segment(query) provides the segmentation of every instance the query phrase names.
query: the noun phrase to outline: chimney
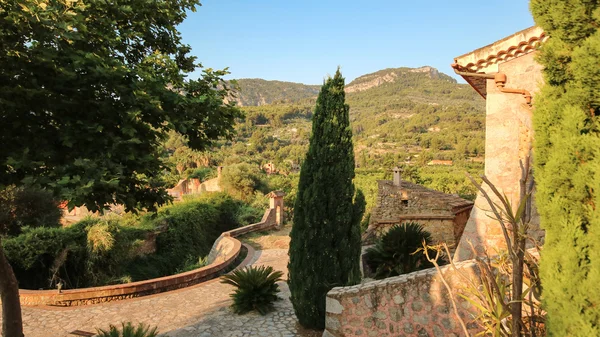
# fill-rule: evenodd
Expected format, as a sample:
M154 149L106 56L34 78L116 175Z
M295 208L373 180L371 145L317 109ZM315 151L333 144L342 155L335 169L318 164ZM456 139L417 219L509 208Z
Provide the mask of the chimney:
M402 170L398 167L394 167L393 170L393 185L396 186L400 186L401 184L401 174Z
M222 175L222 171L223 167L222 166L218 166L217 169L218 176L217 177L219 180L220 182Z

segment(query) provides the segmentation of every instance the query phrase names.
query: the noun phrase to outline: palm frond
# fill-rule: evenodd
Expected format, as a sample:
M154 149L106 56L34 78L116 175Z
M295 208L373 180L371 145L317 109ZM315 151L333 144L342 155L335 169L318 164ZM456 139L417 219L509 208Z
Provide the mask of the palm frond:
M366 255L367 264L371 270L375 272L375 278L380 279L399 275L431 267L433 266L426 258L424 254L416 252L423 247L422 243L425 242L428 246L432 246L432 238L430 233L424 230L423 226L415 222L408 222L403 224L394 226L384 235L380 239L375 245L367 250Z
M239 314L243 314L250 311L255 310L264 315L274 309L273 302L280 299L277 295L279 289L276 283L282 279L283 273L280 271L274 271L271 266L253 266L238 270L229 274L222 276L221 283L232 285L237 288L231 296L234 301L232 307L234 311Z
M111 324L108 330L97 329L97 336L100 337L158 337L158 331L157 327L151 327L141 323L136 327L130 322L122 323L121 331L115 326Z

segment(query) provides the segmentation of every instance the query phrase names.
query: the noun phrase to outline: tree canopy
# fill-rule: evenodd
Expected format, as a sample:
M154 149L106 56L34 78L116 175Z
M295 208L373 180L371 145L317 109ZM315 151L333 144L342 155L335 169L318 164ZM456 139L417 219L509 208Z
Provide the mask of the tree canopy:
M332 287L356 284L360 279L359 261L361 248L360 237L360 221L364 212L365 202L364 195L359 191L355 194L354 177L354 155L352 141L352 132L349 122L349 106L345 104L344 79L338 69L334 77L327 80L321 90L316 105L309 148L302 166L295 205L289 253L289 281L292 303L299 322L307 328L325 328L325 295Z
M535 21L550 37L541 49L538 60L544 67L545 84L536 98L534 116L535 140L535 178L537 186L536 202L541 218L541 225L546 231L545 244L542 253L540 272L543 288L544 308L547 312L547 328L549 336L600 336L600 293L596 290L600 279L598 268L600 261L600 157L600 86L598 80L600 73L600 3L596 1L562 0L532 0L530 4Z
M161 187L160 176L167 166L160 158L160 144L171 129L184 135L191 149L204 149L217 138L232 136L234 119L242 114L232 104L223 102L230 92L227 82L221 79L226 71L205 70L198 80L187 80L188 74L201 66L190 53L190 47L181 42L181 36L176 27L186 18L186 11L195 11L198 0L168 1L110 1L25 0L3 2L0 11L0 141L0 189L12 185L32 185L48 189L73 206L85 204L92 211L112 203L124 204L128 209L143 207L151 208L167 200L167 195Z
M234 133L233 122L242 115L233 103L225 103L230 94L229 84L221 78L228 72L208 69L195 81L186 76L201 66L190 53L190 47L181 42L181 36L176 27L185 19L187 11L194 11L199 4L197 0L166 1L122 0L109 1L97 0L9 0L0 2L0 145L0 191L12 187L33 187L48 190L56 197L69 202L69 207L85 204L92 211L112 204L123 204L128 210L142 208L154 209L169 199L163 187L162 175L169 167L161 156L164 142L170 130L183 134L191 149L202 150L219 137L229 137ZM4 253L0 247L0 291L3 309L3 334L8 337L21 337L23 333L17 281Z

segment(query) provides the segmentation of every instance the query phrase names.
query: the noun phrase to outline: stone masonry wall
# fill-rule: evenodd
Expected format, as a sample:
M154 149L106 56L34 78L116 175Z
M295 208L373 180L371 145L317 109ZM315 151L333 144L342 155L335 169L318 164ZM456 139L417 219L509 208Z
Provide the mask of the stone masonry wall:
M373 210L372 221L383 221L397 219L401 216L409 214L421 214L453 217L455 215L446 208L435 208L431 206L438 202L431 202L432 198L434 200L439 196L435 194L423 193L414 190L406 191L394 185L388 181L379 181L377 201L377 207ZM409 200L403 201L406 197Z
M348 337L361 336L394 337L398 336L441 337L455 337L465 335L454 313L448 293L435 269L429 269L350 287L334 287L326 296L326 328L322 337ZM481 330L472 320L475 309L465 300L456 295L463 287L463 281L451 266L443 266L441 272L454 290L454 296L460 313L472 336ZM461 262L456 264L459 271L475 281L477 267L473 260Z
M200 185L199 190L201 192L218 192L222 191L221 187L220 186L220 178L214 178L205 181Z
M387 223L376 223L371 226L377 237L383 236L389 229L395 225L400 224L406 221L413 221L422 225L425 231L431 233L432 238L435 243L447 243L449 247L454 247L457 242L455 234L455 223L453 219L444 219L412 218L404 221L391 222Z
M383 235L394 225L409 221L413 221L423 225L424 229L432 234L433 241L438 242L446 242L451 248L455 247L459 240L470 212L471 203L465 200L438 192L429 190L421 186L404 182L402 187L393 185L391 181L378 181L378 187L377 205L372 212L369 227L365 236L365 244L372 244L375 238ZM451 202L457 203L465 210L455 214L452 207ZM439 197L449 198L448 202L441 201Z
M532 119L532 109L526 104L522 95L502 93L497 89L493 80L488 80L487 89L485 163L485 174L497 188L511 200L515 209L519 201L519 180L522 175L518 160L525 160L532 145L533 136ZM489 249L491 254L494 254L494 249L505 245L501 229L497 222L489 217L489 206L483 196L479 193L454 258L455 262L474 258L467 241L471 241L479 252ZM500 64L486 72L501 72L507 75L506 88L528 89L534 96L543 80L542 67L535 60L535 53L530 53ZM539 228L539 220L534 216L533 227Z
M455 244L458 244L463 233L467 222L468 222L472 208L470 208L456 214L454 220L454 232Z

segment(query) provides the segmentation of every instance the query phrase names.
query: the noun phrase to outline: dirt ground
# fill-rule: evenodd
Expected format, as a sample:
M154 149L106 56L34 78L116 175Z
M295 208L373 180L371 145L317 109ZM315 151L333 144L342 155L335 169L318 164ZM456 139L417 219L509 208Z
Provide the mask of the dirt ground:
M281 229L275 230L252 233L246 235L241 238L241 241L250 245L254 248L259 250L278 249L288 249L289 247L290 238L289 236L291 229L291 224L286 224Z

